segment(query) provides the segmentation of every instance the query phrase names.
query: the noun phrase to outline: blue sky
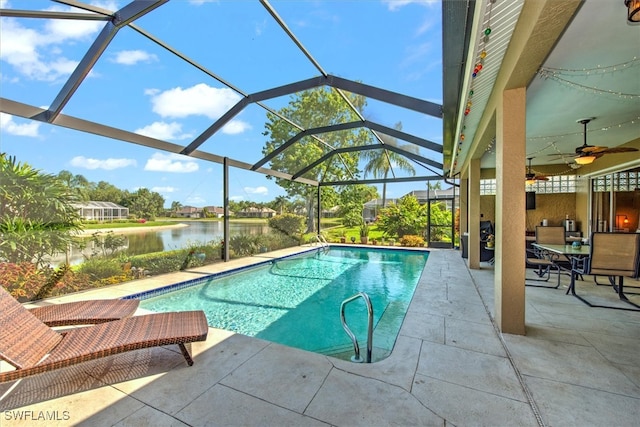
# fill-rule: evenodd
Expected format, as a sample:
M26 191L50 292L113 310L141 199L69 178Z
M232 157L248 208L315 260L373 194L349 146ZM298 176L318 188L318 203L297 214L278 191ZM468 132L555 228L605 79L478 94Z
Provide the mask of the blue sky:
M330 74L442 104L441 6L439 1L383 0L323 1L270 1L271 5L323 69ZM120 30L64 109L63 113L186 146L238 100L241 96L128 27ZM186 1L172 0L134 22L247 94L314 77L320 74L257 0ZM88 134L0 113L0 150L51 174L65 169L95 182L104 181L131 192L142 186L161 193L169 207L174 200L188 206L222 205L222 169L221 165ZM44 108L52 102L101 29L103 22L13 18L1 17L0 22L0 97ZM266 110L252 104L200 147L204 151L250 163L261 160ZM366 118L392 128L399 121L405 131L437 143L442 143L442 121L370 99L364 113ZM265 175L231 168L230 191L231 199L264 202L286 193ZM0 0L1 8L70 11L68 6L41 0ZM399 197L412 190L425 190L425 183L388 184L387 197ZM289 96L265 101L269 107L276 110L288 104ZM111 10L122 8L127 2L110 1L90 3ZM420 154L442 163L441 155L421 149ZM433 174L415 165L418 176Z

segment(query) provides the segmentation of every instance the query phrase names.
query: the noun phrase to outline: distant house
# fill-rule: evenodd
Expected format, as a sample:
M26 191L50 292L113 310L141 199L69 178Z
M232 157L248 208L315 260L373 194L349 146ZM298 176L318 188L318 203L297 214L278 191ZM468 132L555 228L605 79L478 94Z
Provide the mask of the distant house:
M436 201L444 198L447 210L452 210L452 199L454 199L456 207L459 207L459 193L455 191L455 198L454 195L454 187L450 187L446 189L414 190L406 195L414 195L420 204L425 204L429 201L427 200Z
M127 208L112 202L98 201L89 201L89 202L73 204L73 205L77 210L82 219L86 220L109 221L123 219L127 219L129 214L129 209Z
M182 208L175 213L177 217L186 218L201 218L202 216L202 208L199 208L191 206L183 206Z
M340 209L340 206L335 206L329 209L323 209L322 212L322 217L327 218L333 218L338 216L338 213Z
M224 216L224 209L223 207L211 206L205 206L203 209L203 215L205 210L209 216L213 216L217 218L223 218ZM231 216L234 214L231 212L229 212L229 215Z
M363 218L368 222L374 221L383 207L383 203L382 199L374 199L365 203L363 206ZM398 199L392 199L385 199L386 206L397 203Z
M237 212L236 215L237 217L252 218L270 218L276 216L276 211L272 209L264 207L265 208L249 207Z

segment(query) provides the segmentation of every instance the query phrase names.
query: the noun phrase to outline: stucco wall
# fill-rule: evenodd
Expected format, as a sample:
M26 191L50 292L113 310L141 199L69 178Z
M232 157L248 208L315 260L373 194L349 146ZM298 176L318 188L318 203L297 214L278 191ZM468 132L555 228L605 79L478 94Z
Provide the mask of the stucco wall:
M547 219L550 226L561 225L567 213L571 219L576 219L576 195L572 193L561 193L559 194L536 194L536 210L526 210L526 226L528 231L535 231L535 226L540 224L543 219ZM481 220L489 220L495 223L495 196L491 195L487 195L480 198L480 211L482 216ZM582 221L577 221L577 230L582 231Z

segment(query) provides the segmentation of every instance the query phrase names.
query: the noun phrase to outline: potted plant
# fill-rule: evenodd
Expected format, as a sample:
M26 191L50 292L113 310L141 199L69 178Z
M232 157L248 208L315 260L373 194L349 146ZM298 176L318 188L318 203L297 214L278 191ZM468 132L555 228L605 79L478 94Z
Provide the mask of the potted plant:
M361 243L364 244L368 244L368 242L369 226L365 223L363 222L360 227L360 235Z
M346 233L347 232L343 231L340 238L340 243L346 243Z

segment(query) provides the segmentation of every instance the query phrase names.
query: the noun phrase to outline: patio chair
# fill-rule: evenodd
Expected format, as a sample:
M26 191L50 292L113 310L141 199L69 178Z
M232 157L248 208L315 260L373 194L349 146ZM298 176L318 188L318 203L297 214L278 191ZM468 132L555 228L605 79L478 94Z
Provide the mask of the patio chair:
M527 286L542 287L546 287L556 289L560 287L560 276L563 269L568 271L571 267L571 260L564 255L558 255L553 258L538 249L525 249L526 254L525 260L527 265L536 268L535 273L540 279L527 279L535 281L549 281L552 269L556 269L558 281L555 286L551 286L531 284L527 284ZM536 226L536 238L535 242L539 244L545 244L562 245L566 244L565 231L564 227L560 226Z
M596 307L635 311L640 311L640 306L630 301L624 293L624 277L637 277L640 273L640 233L623 233L595 232L591 234L590 245L590 257L578 258L572 258L571 282L567 291L591 307ZM575 293L576 276L588 275L608 277L613 288L617 292L619 299L636 308L631 308L593 304ZM619 277L616 285L615 277Z
M128 300L120 299L100 299L47 305L33 308L28 310L37 318L48 326L66 326L95 324L113 321L132 316L138 308L139 300L135 299ZM1 292L6 292L3 288Z
M193 342L206 340L209 328L203 311L192 311L151 314L131 317L86 327L75 328L59 333L43 323L6 291L0 291L0 358L16 369L0 372L0 383L10 381L91 360L138 349L177 344L189 366L193 365L193 360L185 344Z

